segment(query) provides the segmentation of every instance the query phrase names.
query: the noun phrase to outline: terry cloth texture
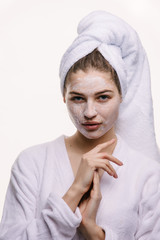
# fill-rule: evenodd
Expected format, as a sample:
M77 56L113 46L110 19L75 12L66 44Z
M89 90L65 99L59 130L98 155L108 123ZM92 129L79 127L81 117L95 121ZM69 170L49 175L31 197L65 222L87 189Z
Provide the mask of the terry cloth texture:
M68 71L74 63L97 48L104 57L110 63L117 73L121 84L123 101L121 104L119 115L116 125L116 133L120 135L133 149L137 150L151 158L153 158L160 161L160 157L155 137L153 113L153 108L151 92L150 75L149 67L147 57L143 47L135 30L124 21L118 17L104 11L94 11L81 20L78 26L78 36L71 45L63 56L61 62L60 67L61 91L63 92L65 78Z
M71 185L74 180L74 176L68 155L64 140L64 136L62 136L53 141L26 149L20 154L13 166L12 170L11 179L7 193L3 215L0 227L0 240L85 240L78 230L82 217L78 207L74 214L67 204L63 201L62 197ZM105 172L102 177L100 185L101 187L102 198L97 213L96 219L97 225L101 226L105 231L105 240L160 240L160 165L157 161L151 160L130 148L118 135L118 140L113 155L123 162L123 167L112 163L118 175L118 179L114 179Z

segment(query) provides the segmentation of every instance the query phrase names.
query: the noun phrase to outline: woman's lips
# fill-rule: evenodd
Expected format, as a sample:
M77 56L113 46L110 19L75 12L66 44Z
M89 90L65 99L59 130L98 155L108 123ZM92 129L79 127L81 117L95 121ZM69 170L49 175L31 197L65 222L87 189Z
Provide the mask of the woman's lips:
M97 122L87 122L82 124L86 130L90 130L91 131L96 130L100 127L101 123Z

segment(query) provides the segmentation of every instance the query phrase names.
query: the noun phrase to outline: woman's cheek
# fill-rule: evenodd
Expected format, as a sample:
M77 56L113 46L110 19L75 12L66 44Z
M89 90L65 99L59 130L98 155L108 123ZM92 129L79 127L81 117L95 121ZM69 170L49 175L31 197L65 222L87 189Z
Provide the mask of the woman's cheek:
M110 110L110 114L109 114L111 118L111 121L115 122L117 120L119 113L119 109L120 103L119 102L115 102L115 103Z
M110 104L106 104L108 105L101 107L103 108L99 108L99 113L104 120L104 121L109 123L110 122L114 123L117 120L119 112L119 105L120 105L119 101L111 101Z
M76 125L82 122L83 114L83 107L81 105L77 104L69 104L67 107L69 114L70 117L73 123Z

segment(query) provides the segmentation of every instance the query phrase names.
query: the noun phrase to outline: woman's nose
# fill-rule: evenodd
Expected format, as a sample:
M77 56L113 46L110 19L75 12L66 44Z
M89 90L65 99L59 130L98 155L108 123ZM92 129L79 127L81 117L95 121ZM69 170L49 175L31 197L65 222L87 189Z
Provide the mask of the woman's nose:
M97 112L95 106L93 102L87 102L86 105L84 112L84 116L86 119L90 119L94 118L97 114Z

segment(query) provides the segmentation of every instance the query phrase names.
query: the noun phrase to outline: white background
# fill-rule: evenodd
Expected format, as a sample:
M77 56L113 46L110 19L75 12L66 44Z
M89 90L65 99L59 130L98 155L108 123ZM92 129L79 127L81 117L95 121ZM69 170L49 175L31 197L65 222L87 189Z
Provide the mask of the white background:
M61 56L76 36L76 27L80 19L93 10L106 10L122 18L135 28L138 33L147 52L151 68L152 84L152 89L155 117L155 124L157 141L160 147L160 113L159 109L160 97L159 80L160 82L160 62L159 58L160 50L160 0L59 0L0 0L0 216L1 218L4 200L7 187L9 180L11 167L19 152L28 147L35 144L51 140L62 134L70 135L75 130L67 115L67 112L63 103L59 85L59 78L58 73Z

